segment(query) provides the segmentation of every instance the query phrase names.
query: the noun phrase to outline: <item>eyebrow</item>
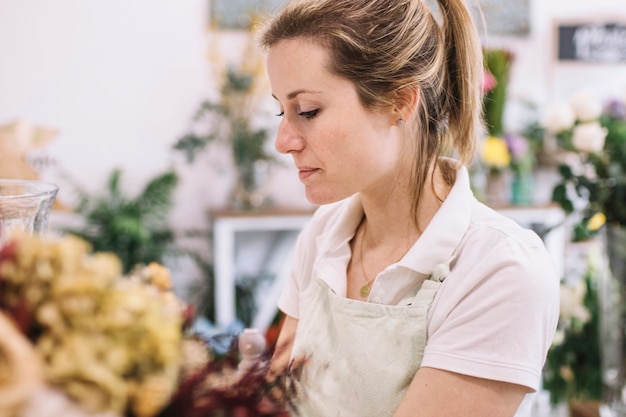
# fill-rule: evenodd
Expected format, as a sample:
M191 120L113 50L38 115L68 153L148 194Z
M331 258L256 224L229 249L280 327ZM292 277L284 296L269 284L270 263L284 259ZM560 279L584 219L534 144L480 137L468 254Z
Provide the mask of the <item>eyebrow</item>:
M321 93L321 91L317 91L302 89L298 89L288 94L287 97L288 100L291 100L295 98L300 94L306 93L311 94L317 94ZM278 100L276 96L272 93L272 97L277 100Z

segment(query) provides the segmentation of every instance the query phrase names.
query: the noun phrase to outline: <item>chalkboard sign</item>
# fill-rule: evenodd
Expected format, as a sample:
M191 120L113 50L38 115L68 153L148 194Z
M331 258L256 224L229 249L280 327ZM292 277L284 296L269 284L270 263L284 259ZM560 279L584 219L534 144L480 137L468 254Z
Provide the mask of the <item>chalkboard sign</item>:
M561 61L572 61L594 63L626 63L626 23L583 23L581 24L566 23L558 25L558 52L558 59Z

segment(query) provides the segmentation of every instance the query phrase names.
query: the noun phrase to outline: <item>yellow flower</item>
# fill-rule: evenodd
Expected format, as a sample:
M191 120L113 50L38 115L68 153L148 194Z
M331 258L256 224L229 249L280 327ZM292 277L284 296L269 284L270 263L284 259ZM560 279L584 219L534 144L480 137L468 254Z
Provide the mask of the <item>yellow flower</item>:
M131 406L138 417L153 417L166 404L176 385L181 354L182 322L180 302L171 291L163 291L171 288L170 273L165 267L155 264L146 269L145 280L122 276L121 260L111 253L91 252L91 246L79 238L69 235L57 240L49 240L34 236L21 236L15 240L15 254L0 262L0 275L6 284L6 291L0 291L0 304L22 302L37 325L36 350L42 361L43 377L47 383L58 388L88 411L121 413ZM3 345L0 341L0 374L2 369ZM139 387L131 393L131 387Z
M489 167L499 169L507 167L510 163L511 157L506 142L503 138L493 136L489 136L485 141L482 148L481 156L483 163Z
M606 216L602 213L599 212L592 216L589 220L587 224L587 229L590 231L596 231L605 224L606 220Z
M178 372L177 366L170 366L163 369L162 373L154 373L144 378L133 386L130 391L131 408L137 417L152 417L156 415L166 406L175 390Z
M162 265L156 262L152 262L142 269L142 273L152 285L154 285L161 290L166 291L172 289L171 274L169 269Z

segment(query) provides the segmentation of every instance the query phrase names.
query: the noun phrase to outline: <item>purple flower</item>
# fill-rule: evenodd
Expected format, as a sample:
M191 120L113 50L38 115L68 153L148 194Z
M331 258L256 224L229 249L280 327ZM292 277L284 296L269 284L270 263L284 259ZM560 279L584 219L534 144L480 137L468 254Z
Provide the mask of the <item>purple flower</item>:
M505 140L510 153L513 159L519 160L525 156L528 151L529 147L528 141L525 137L518 134L512 133L507 133L505 136Z
M626 119L626 107L625 103L619 100L613 99L607 103L605 109L605 113L611 117L617 119Z

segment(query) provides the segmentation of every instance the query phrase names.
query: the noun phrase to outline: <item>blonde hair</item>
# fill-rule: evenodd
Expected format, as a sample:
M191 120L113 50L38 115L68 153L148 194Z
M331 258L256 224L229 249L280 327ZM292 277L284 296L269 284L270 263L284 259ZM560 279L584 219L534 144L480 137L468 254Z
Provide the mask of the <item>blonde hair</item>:
M268 49L280 40L305 37L327 48L331 57L329 71L352 81L364 106L369 109L390 108L402 103L404 88L418 88L419 98L413 125L408 130L415 138L410 144L414 157L412 185L413 205L416 209L433 163L453 151L462 163L469 164L473 156L477 136L482 126L482 93L483 65L480 41L472 17L462 0L438 0L442 18L440 27L426 4L420 0L296 0L290 2L269 21L260 33L261 46ZM453 175L448 175L446 179L450 182Z

